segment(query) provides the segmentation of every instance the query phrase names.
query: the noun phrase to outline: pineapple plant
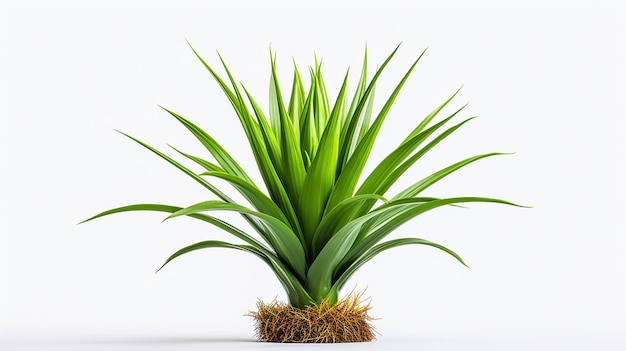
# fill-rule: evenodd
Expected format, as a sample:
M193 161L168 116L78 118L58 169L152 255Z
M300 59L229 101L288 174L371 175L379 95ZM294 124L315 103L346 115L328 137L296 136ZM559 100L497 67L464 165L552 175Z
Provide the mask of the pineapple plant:
M167 219L183 216L195 218L232 235L238 242L211 240L194 243L173 253L160 268L180 256L199 249L226 248L244 251L257 257L271 269L286 292L288 303L258 303L258 312L250 312L255 320L258 339L264 341L295 342L325 342L368 341L374 338L367 307L361 303L359 293L340 301L339 294L353 274L366 263L381 252L404 245L427 245L443 251L465 266L461 256L441 245L421 238L410 237L384 240L391 232L416 216L439 207L472 202L485 202L515 205L505 200L482 197L439 198L421 195L431 186L452 173L476 161L503 153L492 152L469 157L428 175L391 197L387 193L394 183L428 152L474 117L470 117L450 126L452 119L461 113L465 105L441 119L438 114L457 96L456 92L433 110L367 175L364 169L380 129L398 94L425 52L421 53L408 69L378 112L374 113L374 94L376 83L398 50L399 44L368 79L368 57L366 49L356 89L349 97L347 71L335 100L329 99L318 59L309 69L310 80L306 86L295 63L291 88L286 100L279 84L275 54L270 53L269 111L264 111L243 84L237 84L226 63L218 52L226 77L222 77L190 46L192 51L223 91L240 122L254 157L264 185L256 184L246 171L212 135L181 115L167 109L162 109L182 124L206 149L211 158L195 156L175 149L179 156L196 165L200 172L187 167L153 147L128 134L121 133L178 169L213 194L214 198L184 207L161 204L138 204L114 208L95 215L84 222L112 214L133 211L154 211L168 213ZM249 225L249 231L239 228L209 213L228 211L239 213ZM213 184L212 179L221 179L242 195L247 203L238 203Z

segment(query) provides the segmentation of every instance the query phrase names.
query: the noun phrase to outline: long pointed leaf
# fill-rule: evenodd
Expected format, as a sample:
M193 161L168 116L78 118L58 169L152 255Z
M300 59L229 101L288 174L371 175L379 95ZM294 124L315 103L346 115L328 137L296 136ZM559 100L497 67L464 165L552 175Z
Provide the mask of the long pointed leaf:
M193 47L187 40L188 47L190 47L194 54L199 60L202 64L209 72L216 81L227 97L236 111L239 117L241 112L237 96L232 92L228 86L214 70L211 66L209 66L206 62Z
M174 259L184 254L201 249L212 248L228 248L242 251L250 253L256 256L268 264L285 289L288 295L291 304L302 308L311 302L312 300L299 281L290 273L288 269L278 261L275 257L269 256L253 247L245 245L239 245L221 241L205 241L190 245L179 250L170 256L159 269L160 270L166 265Z
M330 295L332 286L332 277L338 266L355 242L358 236L360 227L369 221L385 215L389 211L396 207L415 205L409 201L403 201L392 203L387 203L376 210L363 216L353 220L344 226L331 237L312 263L309 268L305 287L316 301L323 299L327 299L332 306L336 301L337 295ZM417 201L415 198L410 200Z
M332 289L339 291L353 274L367 262L382 252L392 248L407 245L425 245L437 248L449 254L459 261L463 265L467 266L460 256L451 250L441 245L423 239L415 238L401 238L388 241L377 245L372 248L355 262L344 272L337 279L334 284Z
M249 92L244 86L244 90L253 109L260 127L260 130L271 162L275 169L282 169L282 159L280 146L276 137L264 114L258 104Z
M350 216L354 208L360 206L363 202L370 201L375 201L379 200L388 203L388 200L381 196L374 194L362 194L360 195L356 195L343 201L336 206L327 214L323 217L313 237L312 244L312 249L313 257L315 257L333 235L341 228L345 218Z
M185 247L177 251L169 257L166 260L162 265L157 271L157 272L164 268L167 264L176 258L190 252L195 251L200 249L211 248L229 248L239 250L253 254L260 258L267 263L270 264L270 263L266 256L251 246L244 245L234 244L227 242L215 240L211 240L207 241L204 241L194 244Z
M343 131L347 132L349 124L354 116L354 114L366 90L367 86L367 44L365 48L363 63L362 66L361 73L354 96L351 103L345 120L342 121L342 133L341 140L342 146L344 141L347 136ZM374 95L374 91L370 91L370 96Z
M458 197L454 198L441 199L415 204L415 199L401 199L392 201L388 204L382 206L377 210L389 210L394 211L393 217L385 219L385 224L374 226L374 231L365 235L357 242L353 246L343 258L338 266L335 276L340 276L351 265L362 256L370 249L394 230L411 219L423 213L442 206L453 204L475 202L497 203L520 207L524 207L507 201L498 199L479 197ZM399 211L395 211L394 207L401 207L403 203L407 206Z
M220 190L204 179L179 163L147 144L125 133L116 130L116 131L143 146L176 167L208 189L224 201L231 204L236 204L236 202L234 201ZM242 214L244 218L248 221L256 231L262 234L263 230L258 220L246 214Z
M187 216L204 221L224 230L249 244L251 246L242 245L237 249L245 248L242 250L255 254L264 261L268 263L287 292L290 302L294 306L302 308L311 302L311 298L305 290L300 282L282 262L265 245L241 230L219 219L204 214L194 213ZM153 204L138 204L134 205L126 206L116 208L102 212L79 223L79 224L112 214L133 211L150 211L174 213L182 209L181 207L167 205ZM166 263L170 261L176 257L171 257ZM228 246L233 244L226 243Z
M162 158L198 182L216 195L221 199L225 201L231 203L235 202L217 188L199 176L176 161L147 144L123 132L116 130L119 133L138 143Z
M160 107L174 117L190 131L205 147L213 156L223 169L227 172L240 177L253 184L253 182L243 169L225 149L207 133L199 127L181 116L163 107Z
M271 197L282 210L288 219L293 229L298 235L301 241L304 242L304 237L293 205L290 200L286 190L278 175L277 170L282 168L282 163L280 154L281 152L276 140L267 123L260 108L249 93L244 87L255 112L260 120L263 120L261 127L265 141L269 146L270 153L260 154L261 162L258 163L259 169L262 174Z
M197 213L187 215L190 217L201 220L211 224L229 233L262 251L268 254L271 254L270 250L263 244L253 237L239 229L217 218L203 214ZM99 218L109 215L119 213L135 211L146 211L174 213L184 208L175 206L158 204L135 204L111 209L100 213L89 218L79 223L80 224Z
M373 90L376 82L379 77L400 46L400 43L392 52L378 69L368 86L360 97L359 101L353 113L347 117L349 122L347 127L342 135L340 148L339 159L337 166L337 174L341 174L343 171L343 166L346 165L351 156L349 152L350 146L354 137L356 137L357 126L359 122L358 120L361 115L362 110L364 109L369 97ZM364 71L366 68L366 60L364 60Z
M396 87L379 113L376 119L368 131L363 139L358 145L350 159L338 179L327 205L327 212L344 199L353 194L358 180L364 167L379 131L386 116L402 87L423 55L424 51L414 62L407 72Z
M315 113L314 99L316 80L317 78L314 71L310 69L311 84L309 90L300 119L300 143L303 156L303 160L307 154L309 158L313 158L317 151L318 143L318 136L315 118Z
M205 169L206 171L211 172L225 172L225 170L218 165L196 156L188 154L179 150L171 145L168 144L171 148L183 156L193 161Z
M294 211L291 204L288 199L270 158L258 125L252 118L248 112L230 72L222 59L220 58L235 90L235 94L221 78L202 58L188 42L190 47L196 56L210 73L227 96L236 112L242 126L245 132L262 177L269 191L271 196L283 210L286 214ZM292 226L301 235L298 221L293 221ZM291 221L292 217L288 217Z
M483 154L467 158L443 169L436 172L414 184L397 194L392 200L416 196L424 190L448 175L465 166L481 159L488 157L499 155L507 155L507 153L494 152L492 153Z
M315 73L316 77L315 82L315 87L314 102L316 119L317 125L316 124L317 135L321 137L327 124L328 120L330 116L330 108L327 94L325 85L321 71L321 63L316 62L316 66Z
M409 140L403 143L382 161L366 179L357 192L357 194L366 193L373 193L383 195L415 162L440 142L467 122L473 118L470 118L448 129L404 162L402 162L411 152L421 144L432 134L460 111L459 110L447 118L424 131L416 135ZM351 218L356 217L368 212L374 204L373 200L365 203L354 211L351 216L347 216L345 222L349 221ZM402 165L398 166L401 161Z
M383 194L379 190L385 182L389 175L420 145L432 134L457 114L460 110L423 132L416 135L407 141L401 144L384 159L378 165L370 174L359 188L356 194L362 194L375 193L381 195ZM395 182L395 178L391 183Z
M275 59L273 57L271 65L271 71L272 77L270 87L270 95L274 101L277 111L279 122L280 130L274 129L274 132L280 135L279 142L281 146L282 158L282 164L283 166L279 175L282 180L293 207L297 208L300 193L306 174L300 148L300 144L299 131L295 129L289 117L285 107L277 77Z
M349 150L349 155L352 155L355 149L358 144L365 136L370 127L370 122L374 104L375 96L375 85L374 85L371 92L362 118L359 118L359 122L357 126L358 133L356 138L353 138Z
M269 215L278 219L287 225L291 225L288 220L278 206L269 198L252 184L241 178L224 172L209 172L211 171L205 173L205 175L219 178L227 181L240 191L254 206L258 211Z
M297 236L290 227L276 218L260 212L252 210L243 206L231 204L219 201L205 201L180 210L170 215L166 219L187 215L204 211L212 211L219 210L236 212L253 216L259 219L265 223L269 229L262 233L264 240L275 250L279 257L285 260L303 282L306 275L306 262L305 253L301 243Z
M338 157L338 147L340 131L340 117L347 86L348 73L346 73L342 86L339 93L328 124L324 130L320 143L318 151L313 160L307 172L302 189L300 200L299 209L303 232L308 246L311 247L313 236L321 219L326 206L326 202L333 188L335 181L335 167Z
M288 110L288 113L291 119L293 125L295 129L300 130L300 115L304 107L305 99L305 93L300 74L294 60L294 73L291 93Z
M404 142L409 140L421 132L428 124L459 92L462 88L462 85L456 92L439 106L426 116L418 125L406 138ZM466 107L467 105L466 103L459 111ZM457 111L455 114L459 112Z

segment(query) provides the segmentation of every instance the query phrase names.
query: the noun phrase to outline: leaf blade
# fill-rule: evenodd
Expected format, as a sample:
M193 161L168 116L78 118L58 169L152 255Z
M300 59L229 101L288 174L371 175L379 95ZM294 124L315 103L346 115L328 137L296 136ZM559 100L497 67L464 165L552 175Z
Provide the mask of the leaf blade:
M262 231L258 231L265 241L272 247L279 257L285 260L297 275L303 282L306 275L307 268L304 248L297 236L290 227L276 218L260 212L252 210L243 206L213 200L201 202L190 206L173 213L165 220L180 216L193 214L198 212L219 210L236 212L249 215L257 218L269 227L270 230Z
M377 210L406 206L406 208L393 214L391 218L385 219L385 223L379 223L374 231L366 235L362 235L359 241L355 243L348 253L344 256L342 260L338 265L338 269L335 276L339 276L360 257L399 226L423 213L442 206L453 204L475 202L493 203L509 205L519 207L524 207L505 200L481 197L457 197L453 198L439 199L417 204L415 199L407 198L393 200L388 204L382 206Z
M193 134L211 154L225 171L240 177L251 183L254 183L243 169L223 147L205 131L185 118L161 106L159 106L165 111L175 118Z
M469 268L469 267L458 254L442 245L422 239L416 238L402 238L398 239L394 239L377 245L370 249L367 253L362 256L349 267L335 282L332 289L338 291L342 289L345 284L354 273L366 263L379 254L392 248L408 245L425 245L437 248L447 253L459 261L460 263Z
M173 260L187 253L202 249L211 248L228 248L242 251L250 253L256 256L266 263L274 273L283 286L289 298L291 304L303 308L313 300L311 298L294 275L277 259L271 255L269 256L251 246L234 244L226 242L213 240L196 243L185 247L177 251L169 257L157 272L162 269Z
M221 229L229 233L262 251L267 253L271 253L269 249L263 244L250 235L228 223L214 217L203 214L195 213L197 214L190 214L187 216L212 224ZM104 211L78 223L79 224L85 223L92 220L113 214L134 211L146 211L159 212L174 213L184 208L181 207L159 204L134 204L115 208Z
M370 128L357 147L339 176L328 203L327 210L331 209L340 202L349 196L353 194L356 185L370 153L377 135L387 114L401 89L413 70L424 54L424 51L413 63L396 87L391 95L388 99ZM384 64L379 70L383 70Z
M348 73L346 73L343 83L341 87L334 107L331 113L328 124L325 128L321 138L318 150L306 174L302 188L299 207L300 211L300 217L306 242L310 249L313 237L319 223L327 203L327 200L335 184L335 174L336 168L332 166L338 161L338 147L340 132L340 116L346 92L347 86Z

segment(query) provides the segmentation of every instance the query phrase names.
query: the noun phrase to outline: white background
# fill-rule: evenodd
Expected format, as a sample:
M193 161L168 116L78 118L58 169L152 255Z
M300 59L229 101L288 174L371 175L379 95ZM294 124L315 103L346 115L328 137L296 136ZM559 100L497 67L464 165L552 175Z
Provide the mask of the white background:
M188 349L269 347L252 342L252 319L242 316L260 300L285 299L280 286L266 267L251 255L225 250L198 251L174 262L159 274L153 274L167 256L184 245L211 238L229 238L209 227L184 218L161 223L162 215L151 213L121 214L78 226L77 222L104 209L126 204L151 202L185 206L211 197L205 190L160 159L113 131L118 128L168 152L167 143L196 154L204 152L188 133L156 105L161 104L193 120L210 132L259 180L236 117L222 93L185 44L186 37L212 66L218 67L217 48L235 75L265 106L269 73L269 45L277 51L283 90L290 89L292 56L304 73L316 54L323 59L326 82L333 97L347 66L352 66L351 87L355 85L366 41L372 69L401 41L403 45L377 86L379 101L386 97L414 58L427 46L429 50L393 107L372 154L373 163L386 155L424 115L464 84L453 108L472 101L462 117L480 115L413 168L391 193L440 168L468 156L489 151L516 151L515 155L483 160L468 167L428 190L431 196L491 195L534 207L529 209L490 205L440 209L404 225L396 235L411 235L442 243L459 253L473 269L466 269L445 254L428 247L407 247L384 253L358 272L349 285L370 295L380 341L366 346L430 349L623 349L626 326L625 230L622 202L624 171L624 110L617 99L624 96L623 13L609 3L576 2L503 7L485 2L472 7L452 2L438 5L318 2L298 6L283 2L237 2L220 6L183 1L174 6L163 1L90 3L76 1L38 2L2 1L0 11L0 338L8 342L2 349L48 348L79 349L101 342L104 348Z

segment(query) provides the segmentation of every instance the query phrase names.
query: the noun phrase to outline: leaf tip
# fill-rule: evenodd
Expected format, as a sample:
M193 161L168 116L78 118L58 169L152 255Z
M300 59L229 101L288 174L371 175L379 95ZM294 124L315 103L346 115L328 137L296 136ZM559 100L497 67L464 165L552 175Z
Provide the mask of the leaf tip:
M454 94L453 95L454 98L462 89L464 87L464 83L461 83L461 84Z
M164 263L161 267L157 269L154 273L155 274L159 273L165 266L167 263L168 262Z
M198 55L196 51L190 42L186 37L185 40L187 44L191 49L195 55Z
M176 213L173 213L171 214L162 220L161 223L163 223L168 220L174 217L176 217L175 214Z

